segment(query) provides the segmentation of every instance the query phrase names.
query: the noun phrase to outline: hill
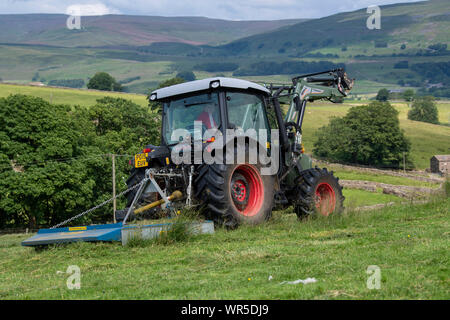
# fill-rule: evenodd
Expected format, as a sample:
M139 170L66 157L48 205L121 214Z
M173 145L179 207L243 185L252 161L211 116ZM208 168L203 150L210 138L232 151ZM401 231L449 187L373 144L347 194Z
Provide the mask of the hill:
M286 25L297 23L302 20L246 21L232 21L199 17L171 17L115 15L81 17L81 30L69 30L66 26L67 15L57 14L19 14L17 15L0 15L0 43L28 44L53 46L74 47L133 46L142 46L157 42L178 42L190 44L218 44L228 42L239 38L273 30Z
M261 81L289 82L291 76L337 66L345 65L349 75L357 80L352 96L374 94L381 88L400 90L404 87L420 90L420 94L430 94L442 97L450 97L450 53L448 40L450 32L450 7L447 0L433 0L419 2L381 6L381 30L370 30L365 26L368 15L365 9L297 23L293 20L273 21L227 21L207 18L179 17L174 18L112 15L82 18L83 30L66 30L64 15L0 15L0 78L7 82L26 83L32 80L46 83L87 83L90 77L98 71L108 72L124 85L126 92L144 93L181 71L193 71L198 79L219 75L242 77Z
M362 50L367 49L371 54L391 52L395 50L399 53L401 44L406 44L405 53L413 49L424 48L431 44L439 42L448 42L450 29L450 7L447 0L432 0L405 4L397 4L381 6L381 29L369 30L365 24L370 15L363 9L351 12L345 12L318 19L311 20L306 23L299 23L272 31L240 39L219 47L219 49L228 54L245 55L302 57L309 52L324 48L329 52L333 48L338 49L345 56L357 54L356 47ZM348 53L341 51L342 46L346 46ZM376 47L376 42L380 44Z

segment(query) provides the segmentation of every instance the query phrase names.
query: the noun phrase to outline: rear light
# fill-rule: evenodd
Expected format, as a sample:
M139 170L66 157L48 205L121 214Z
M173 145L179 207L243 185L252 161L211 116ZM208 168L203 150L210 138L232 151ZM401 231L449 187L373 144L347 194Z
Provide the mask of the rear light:
M132 160L130 158L129 163L130 167L132 164Z
M215 141L215 137L212 137L207 140L206 141L207 143L214 142Z
M144 150L143 148L143 153L147 153L151 152L151 149L149 148L145 148Z

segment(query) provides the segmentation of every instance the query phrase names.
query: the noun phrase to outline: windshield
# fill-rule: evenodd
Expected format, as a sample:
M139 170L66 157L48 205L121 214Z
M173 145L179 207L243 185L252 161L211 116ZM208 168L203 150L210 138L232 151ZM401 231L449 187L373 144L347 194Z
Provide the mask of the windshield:
M180 140L172 140L171 138L173 132L178 129L186 129L194 138L194 121L202 121L202 137L205 130L208 129L220 128L220 117L218 93L207 93L204 94L188 97L164 103L164 129L163 133L165 141L169 145L178 143Z

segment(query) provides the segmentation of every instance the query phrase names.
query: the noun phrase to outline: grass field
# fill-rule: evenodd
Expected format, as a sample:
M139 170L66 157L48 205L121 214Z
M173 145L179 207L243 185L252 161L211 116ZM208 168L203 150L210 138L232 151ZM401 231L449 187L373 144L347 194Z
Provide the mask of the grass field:
M148 101L145 95L130 94L124 93L106 92L90 90L63 89L61 88L43 87L25 86L5 84L0 84L0 97L6 97L12 94L21 94L37 96L56 104L65 104L85 106L91 106L95 104L96 100L106 96L113 97L118 97L130 100L142 106L148 106Z
M383 194L381 189L376 192L371 192L363 190L343 188L343 194L345 198L345 207L350 210L358 207L375 205L378 204L393 202L397 203L406 202L406 200L391 194ZM343 179L340 175L339 177Z
M449 199L436 198L426 205L410 205L406 200L393 195L352 189L344 189L346 212L339 216L298 221L291 209L274 213L271 220L259 226L243 226L233 232L218 228L214 235L196 236L185 241L165 245L157 242L143 242L132 247L123 247L118 243L79 243L38 251L20 246L20 242L31 235L20 234L0 236L0 299L433 299L450 299L449 289L448 218ZM104 95L124 97L144 106L148 104L145 96L92 91L8 85L0 84L0 98L14 93L31 94L56 103L65 103L89 106ZM428 159L420 162L425 168L432 154L449 150L450 127L413 122L406 119L408 107L403 103L394 103L400 113L401 125L408 136L420 135L420 140L412 148L418 153L415 159ZM343 116L352 105L364 104L359 102L336 105L325 103L309 105L304 124L304 141L309 152L314 140L314 132L334 115ZM399 185L437 187L436 183L425 183L408 178L341 168L332 168L341 179L375 181ZM67 275L65 271L69 265L78 265L81 271L81 290L68 290L66 286ZM369 265L378 265L381 270L381 290L369 290L366 285L367 277L366 270ZM355 207L394 202L394 206L375 211L355 212ZM313 277L319 282L306 285L292 285L279 283ZM449 103L439 103L441 123L449 116Z
M378 182L387 184L408 186L419 187L434 188L438 188L442 184L438 182L431 182L423 181L412 178L401 176L396 176L375 172L363 171L356 169L343 168L338 165L332 164L321 164L318 166L325 166L341 179L348 180L360 180Z
M356 213L352 212L326 219L312 219L300 222L293 214L274 213L274 217L267 223L254 227L244 226L234 231L218 229L214 235L197 236L184 242L165 245L154 242L132 247L123 247L118 243L80 243L38 251L20 246L20 242L28 235L9 235L0 237L0 299L7 299L449 299L449 221L448 211L450 201L447 197L424 205L404 206L395 206L376 211ZM65 272L69 265L78 265L81 271L81 290L67 290L66 285L67 276ZM368 277L366 271L369 265L377 265L381 271L381 289L369 290L366 285ZM317 278L317 283L292 285L279 283L310 277Z

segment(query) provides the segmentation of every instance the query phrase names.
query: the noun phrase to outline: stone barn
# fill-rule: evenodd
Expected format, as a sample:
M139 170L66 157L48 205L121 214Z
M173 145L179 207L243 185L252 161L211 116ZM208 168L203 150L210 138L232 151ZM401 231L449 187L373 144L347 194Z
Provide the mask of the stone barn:
M431 158L430 162L430 166L431 172L436 173L446 174L450 174L450 155L436 155Z

